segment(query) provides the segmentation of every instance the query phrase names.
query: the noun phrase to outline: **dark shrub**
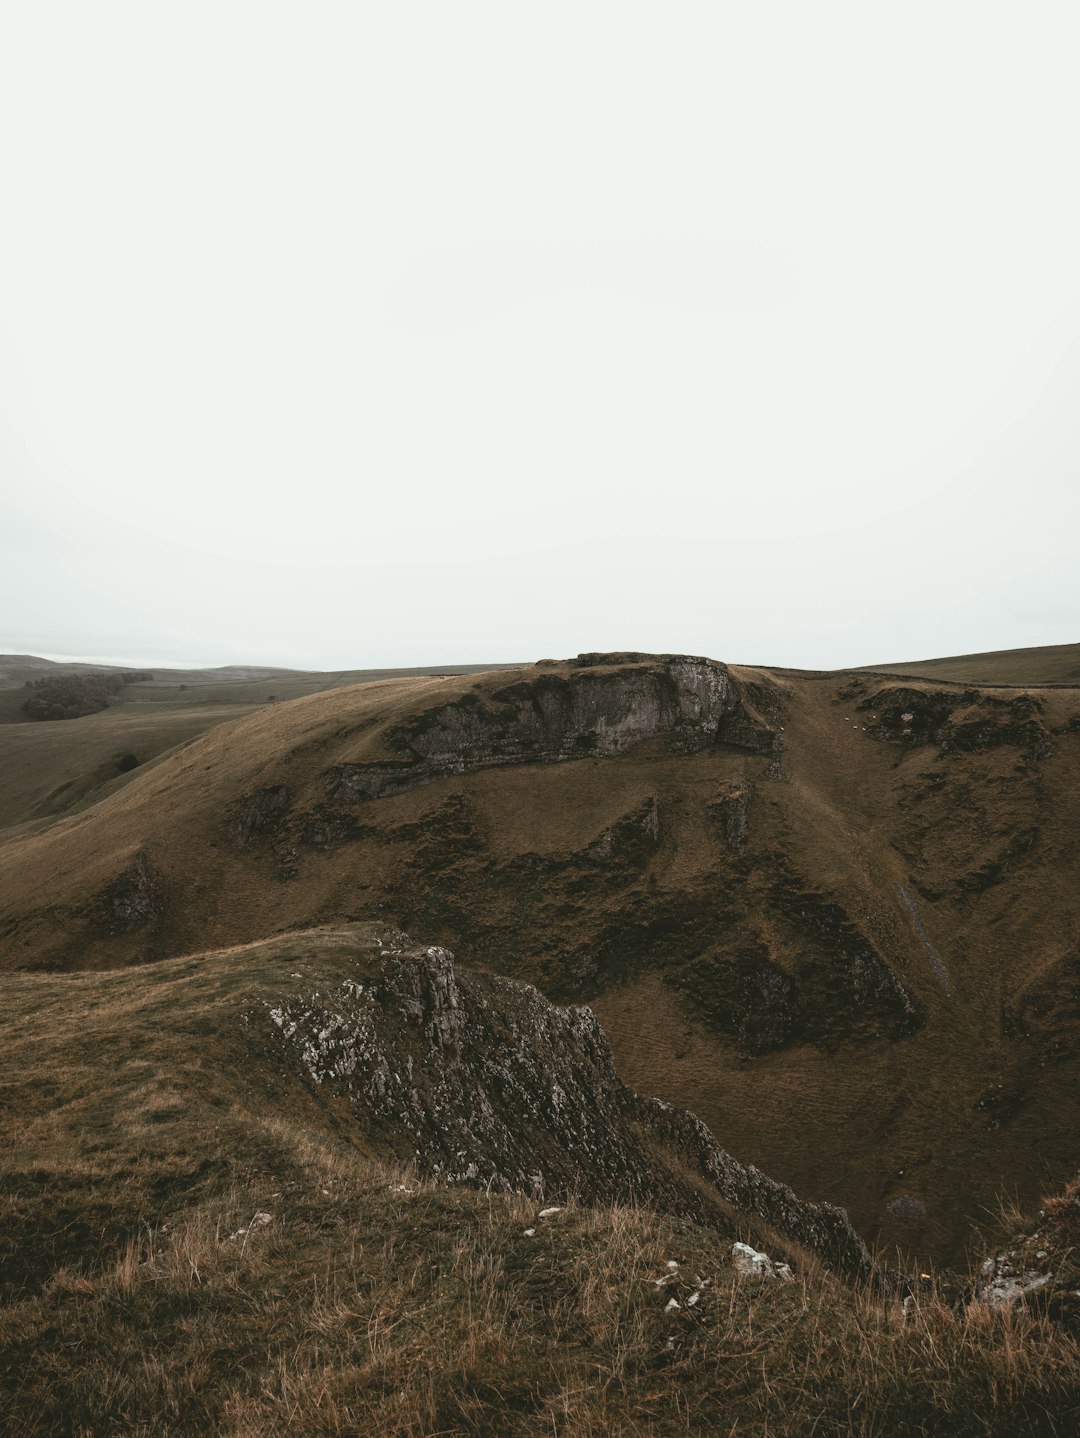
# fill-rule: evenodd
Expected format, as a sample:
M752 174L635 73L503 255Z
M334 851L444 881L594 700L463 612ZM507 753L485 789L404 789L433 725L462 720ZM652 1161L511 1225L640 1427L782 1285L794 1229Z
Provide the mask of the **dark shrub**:
M89 674L45 678L34 682L32 695L22 704L23 711L34 720L59 720L81 717L107 708L111 697L122 690L125 681L121 676L113 674Z

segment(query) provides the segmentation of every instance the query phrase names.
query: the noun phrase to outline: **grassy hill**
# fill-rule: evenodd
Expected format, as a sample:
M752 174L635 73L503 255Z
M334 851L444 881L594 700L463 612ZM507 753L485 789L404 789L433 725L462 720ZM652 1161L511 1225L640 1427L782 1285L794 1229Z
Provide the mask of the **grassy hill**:
M901 663L880 664L865 667L876 671L988 686L1003 685L1033 686L1046 685L1080 686L1080 643L1008 650Z
M31 721L22 708L28 696L26 684L50 677L125 672L114 666L53 662L30 655L0 656L0 830L76 812L123 785L138 766L145 765L222 722L272 704L331 689L390 678L477 671L491 666L468 665L399 670L305 671L238 666L199 670L148 669L153 680L126 685L103 712L53 723Z
M625 1082L698 1113L726 1148L809 1198L845 1205L862 1233L914 1260L960 1261L976 1227L991 1224L1003 1191L1030 1208L1073 1173L1080 1120L1078 805L1080 694L1066 690L970 691L864 675L806 676L719 667L716 731L666 712L675 665L616 655L608 662L536 666L506 673L384 680L310 695L221 722L78 813L0 839L0 960L7 969L99 970L247 942L254 936L350 919L391 922L468 954L474 963L530 980L556 999L589 1002L606 1026ZM602 692L610 708L593 716L596 742L545 755L536 738L560 707Z
M7 974L0 1028L0 1275L0 1409L10 1438L50 1435L388 1435L670 1435L709 1432L850 1434L1069 1435L1080 1398L1080 1349L1070 1328L1039 1313L954 1305L960 1290L926 1282L904 1312L896 1298L843 1284L795 1248L796 1281L755 1283L733 1272L731 1239L775 1240L744 1218L701 1224L633 1204L550 1202L433 1181L390 1159L352 1109L257 1042L244 1018L295 997L367 978L385 928L341 925L133 969Z

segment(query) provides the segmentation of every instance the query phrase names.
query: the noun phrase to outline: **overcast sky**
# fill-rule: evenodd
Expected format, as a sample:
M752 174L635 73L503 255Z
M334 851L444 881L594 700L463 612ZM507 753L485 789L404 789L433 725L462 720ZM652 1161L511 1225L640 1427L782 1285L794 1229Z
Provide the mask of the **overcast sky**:
M226 3L35 3L0 7L0 650L142 662L267 662L317 668L524 659L616 648L706 653L725 660L827 667L1080 639L1080 8L1073 3L627 3Z

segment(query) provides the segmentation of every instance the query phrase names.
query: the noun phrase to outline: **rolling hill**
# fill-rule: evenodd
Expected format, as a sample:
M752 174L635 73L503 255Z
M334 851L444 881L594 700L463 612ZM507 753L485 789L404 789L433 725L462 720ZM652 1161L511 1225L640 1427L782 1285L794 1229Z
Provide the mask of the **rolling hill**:
M135 770L224 721L275 703L334 688L389 678L476 671L490 666L471 665L422 669L321 672L239 666L183 670L159 668L132 671L113 666L52 661L29 655L0 655L0 830L23 824L38 826L58 816L73 813L124 785ZM33 722L24 711L28 685L46 679L134 673L144 676L123 686L104 711L60 724Z
M1057 685L1080 686L1080 643L997 651L917 661L872 666L874 671L892 673L968 684L1034 686Z

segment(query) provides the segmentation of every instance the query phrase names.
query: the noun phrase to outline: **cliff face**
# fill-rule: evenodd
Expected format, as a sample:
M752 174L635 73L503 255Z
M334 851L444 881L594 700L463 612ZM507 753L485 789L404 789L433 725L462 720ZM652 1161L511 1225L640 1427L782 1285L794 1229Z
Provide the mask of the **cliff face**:
M673 752L690 754L722 742L757 753L777 752L779 736L746 706L742 692L725 665L705 658L631 655L627 656L582 656L570 664L570 674L545 672L497 690L484 699L474 691L417 715L388 735L389 745L402 756L388 763L347 763L339 766L329 799L342 805L403 792L447 775L520 763L549 763L590 757L611 758L648 739L663 739Z
M454 1181L521 1191L548 1199L575 1194L589 1201L637 1201L707 1223L742 1215L766 1223L809 1248L830 1266L852 1277L870 1271L869 1253L840 1208L800 1201L790 1189L730 1157L694 1115L632 1092L616 1077L610 1047L590 1008L558 1008L528 984L457 969L448 950L433 947L401 953L389 952L328 992L298 995L247 1017L253 1035L269 1036L280 1046L287 1068L299 1068L316 1087L346 1098L366 1133L398 1159L413 1160L424 1173Z

